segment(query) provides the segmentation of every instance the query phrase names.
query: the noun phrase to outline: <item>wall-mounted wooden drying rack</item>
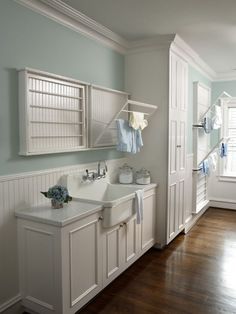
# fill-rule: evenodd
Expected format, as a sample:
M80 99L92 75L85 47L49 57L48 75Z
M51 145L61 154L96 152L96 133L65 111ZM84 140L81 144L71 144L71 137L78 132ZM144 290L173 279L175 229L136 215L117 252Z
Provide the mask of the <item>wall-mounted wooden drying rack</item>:
M192 125L193 128L203 128L204 126L203 122L202 122L203 120L209 112L212 112L212 109L216 106L218 101L223 98L231 98L232 96L226 92L224 90L217 98L215 102L215 103L210 106L209 107L201 116L201 118L200 118L198 123Z
M196 172L201 170L200 166L204 160L206 160L211 154L212 153L218 148L220 144L224 142L228 143L228 142L230 139L230 137L225 138L223 137L216 143L218 144L215 144L203 159L199 162L198 167L197 169L192 169L193 172Z
M149 119L152 114L158 109L158 106L150 104L132 100L127 100L121 108L112 118L106 125L106 126L101 133L97 138L94 144L96 145L100 140L106 132L106 131L114 126L114 122L118 119L122 113L128 113L128 114L132 112L139 112L143 113L146 117L146 119Z

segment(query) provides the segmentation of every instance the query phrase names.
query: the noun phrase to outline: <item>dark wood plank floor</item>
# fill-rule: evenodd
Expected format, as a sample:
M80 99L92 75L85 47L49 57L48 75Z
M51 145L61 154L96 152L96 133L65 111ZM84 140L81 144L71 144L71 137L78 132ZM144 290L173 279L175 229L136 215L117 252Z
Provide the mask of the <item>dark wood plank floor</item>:
M133 313L137 314L150 313L165 313L172 314L196 313L200 314L211 313L236 313L236 212L210 208L187 235L180 235L162 251L152 249L147 253L112 283L85 307L78 314L102 313L102 314L119 314Z

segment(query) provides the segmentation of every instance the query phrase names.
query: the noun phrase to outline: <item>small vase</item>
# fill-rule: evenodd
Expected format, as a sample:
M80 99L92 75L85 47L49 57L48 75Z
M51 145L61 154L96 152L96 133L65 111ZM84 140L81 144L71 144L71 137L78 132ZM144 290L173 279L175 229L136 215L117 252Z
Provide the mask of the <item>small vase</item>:
M60 202L54 199L51 199L51 207L54 209L58 209L63 208L63 202Z

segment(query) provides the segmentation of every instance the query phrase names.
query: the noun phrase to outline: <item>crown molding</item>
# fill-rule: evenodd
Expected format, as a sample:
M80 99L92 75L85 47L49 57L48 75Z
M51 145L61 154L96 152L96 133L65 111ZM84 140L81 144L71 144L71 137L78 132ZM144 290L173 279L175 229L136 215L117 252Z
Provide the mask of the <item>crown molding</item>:
M16 2L59 23L64 26L73 30L87 37L97 41L122 54L130 54L151 51L157 49L169 49L170 47L190 64L211 81L229 81L236 80L236 72L232 71L219 73L216 72L177 34L159 35L150 38L140 39L142 40L129 41L125 39L109 29L66 4L60 0L13 0Z
M152 37L142 39L133 41L130 41L127 50L127 54L137 53L140 52L144 52L153 50L158 49L169 49L171 44L173 41L175 37L175 34L168 34L164 35L159 35Z
M60 0L13 0L16 2L32 10L37 13L39 13L65 26L90 38L104 44L109 47L118 52L124 54L129 45L128 41L99 23L90 18L78 11L67 5Z
M191 65L210 80L213 81L217 78L217 73L192 49L180 36L176 34L175 38L171 46L171 49L181 54L190 65Z
M220 81L218 82L223 81L232 81L236 80L236 71L230 71L226 72L218 72L216 78L213 80L217 82Z

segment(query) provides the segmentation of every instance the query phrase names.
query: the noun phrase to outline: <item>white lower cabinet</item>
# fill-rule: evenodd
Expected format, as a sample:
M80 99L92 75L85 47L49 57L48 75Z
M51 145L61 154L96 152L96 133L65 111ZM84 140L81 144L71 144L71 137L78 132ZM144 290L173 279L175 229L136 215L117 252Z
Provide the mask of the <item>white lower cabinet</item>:
M155 188L144 193L144 210L143 221L138 225L136 221L136 215L132 216L129 220L110 228L102 228L102 211L90 215L77 221L61 227L18 217L19 260L20 270L20 288L23 304L29 312L44 313L71 314L77 311L90 300L102 289L126 269L155 243L155 197Z

